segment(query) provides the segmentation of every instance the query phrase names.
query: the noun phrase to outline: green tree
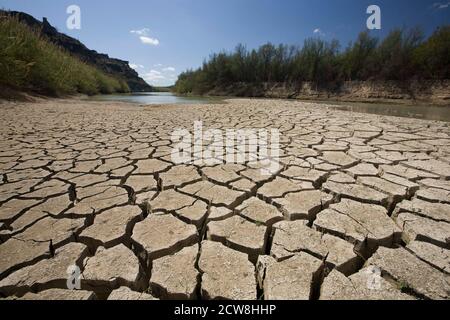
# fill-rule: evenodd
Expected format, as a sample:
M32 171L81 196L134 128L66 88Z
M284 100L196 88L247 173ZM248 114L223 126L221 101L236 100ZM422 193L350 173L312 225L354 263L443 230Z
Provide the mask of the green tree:
M342 58L342 71L345 80L367 80L373 75L375 60L375 53L379 39L372 37L367 31L359 34L358 39L354 43L349 45Z
M437 29L429 39L424 43L417 47L413 54L414 66L420 70L422 77L430 79L450 79L450 25L448 25Z

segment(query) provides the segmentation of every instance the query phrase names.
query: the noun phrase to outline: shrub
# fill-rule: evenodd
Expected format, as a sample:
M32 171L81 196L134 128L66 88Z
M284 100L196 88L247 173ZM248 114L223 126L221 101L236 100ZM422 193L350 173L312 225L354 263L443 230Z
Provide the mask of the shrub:
M58 47L40 35L39 30L33 30L13 16L0 16L0 84L4 86L19 90L31 91L43 94L56 96L80 93L91 95L102 93L107 94L117 92L129 92L129 88L125 81L106 74L94 67L83 62L66 51Z

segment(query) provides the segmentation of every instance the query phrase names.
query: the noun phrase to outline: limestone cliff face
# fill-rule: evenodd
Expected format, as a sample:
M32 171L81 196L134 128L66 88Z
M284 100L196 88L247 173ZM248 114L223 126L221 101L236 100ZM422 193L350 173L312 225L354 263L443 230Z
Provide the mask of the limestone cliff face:
M132 91L152 91L152 87L145 82L138 74L135 70L130 67L127 61L111 58L108 55L99 53L97 51L88 49L85 45L78 40L59 32L44 17L42 22L27 14L22 12L8 11L4 11L0 10L0 14L4 14L16 16L18 19L32 28L38 30L52 42L68 51L81 60L98 68L107 73L125 80Z

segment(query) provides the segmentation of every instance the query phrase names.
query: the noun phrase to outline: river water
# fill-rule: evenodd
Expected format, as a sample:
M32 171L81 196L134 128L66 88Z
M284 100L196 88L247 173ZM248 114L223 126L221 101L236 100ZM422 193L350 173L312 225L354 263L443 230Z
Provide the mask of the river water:
M408 105L381 103L367 103L345 102L339 102L325 101L316 103L327 105L335 105L336 109L360 113L364 113L393 116L445 121L450 123L450 106L437 106L416 104ZM192 97L178 96L168 92L155 93L137 93L117 95L102 95L91 97L90 100L105 101L120 101L129 102L147 105L150 104L204 104L219 103L224 100L222 98L202 97Z
M218 98L202 97L195 97L177 96L172 93L168 92L152 92L146 93L119 94L105 95L99 95L88 98L92 100L105 101L118 101L129 102L148 105L155 104L207 104L216 103L222 100Z
M321 104L329 104L336 105L336 109L341 110L360 113L365 113L390 116L414 118L430 120L436 120L450 122L450 106L438 106L419 104L410 104L412 105L405 104L373 103L345 102L318 102Z

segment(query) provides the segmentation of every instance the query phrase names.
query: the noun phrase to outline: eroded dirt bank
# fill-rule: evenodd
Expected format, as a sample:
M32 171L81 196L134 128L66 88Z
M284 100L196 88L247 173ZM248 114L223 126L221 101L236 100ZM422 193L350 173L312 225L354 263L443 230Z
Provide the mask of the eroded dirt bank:
M437 81L425 80L423 81L408 81L404 82L396 81L349 81L319 86L309 82L305 82L297 84L279 83L265 83L258 85L253 84L239 83L222 88L216 88L207 94L214 96L226 96L257 97L291 99L308 100L326 100L343 101L366 102L384 102L409 104L414 103L425 103L437 105L450 105L450 80Z
M448 123L343 112L300 102L268 100L231 100L225 105L135 107L131 105L70 100L56 100L42 103L1 105L0 148L0 296L4 298L47 299L168 299L209 299L216 298L239 299L448 299L450 294L450 129ZM280 130L280 168L269 176L263 175L258 164L177 165L172 162L172 131L178 127L192 131L196 120L202 120L204 129L257 128ZM81 273L81 290L67 290L68 269L76 265Z

